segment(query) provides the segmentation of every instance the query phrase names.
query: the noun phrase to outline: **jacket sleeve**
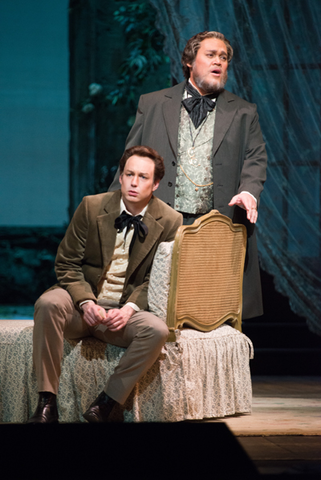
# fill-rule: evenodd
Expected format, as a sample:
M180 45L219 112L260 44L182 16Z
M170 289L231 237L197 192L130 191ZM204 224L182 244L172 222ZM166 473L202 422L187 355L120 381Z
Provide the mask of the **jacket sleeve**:
M257 200L259 206L259 200L266 178L267 156L264 142L259 122L259 118L255 105L254 108L254 113L252 116L248 134L244 156L244 160L242 168L238 192L247 191L251 193Z
M90 300L97 301L90 284L85 279L82 268L88 232L89 220L88 208L86 198L84 198L75 213L72 219L64 237L58 248L55 264L55 270L59 286L67 290L71 296L76 307L78 307L79 303L85 300Z
M131 129L128 135L126 140L125 149L127 149L133 146L137 145L141 145L143 131L144 125L144 116L143 112L144 96L141 96L139 101L134 124Z

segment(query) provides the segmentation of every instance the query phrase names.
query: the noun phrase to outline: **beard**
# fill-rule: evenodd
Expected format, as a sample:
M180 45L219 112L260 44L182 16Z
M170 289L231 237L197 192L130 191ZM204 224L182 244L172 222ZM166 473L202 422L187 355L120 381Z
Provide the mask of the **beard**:
M228 74L227 71L223 74L221 76L219 80L213 79L209 81L199 75L195 69L193 69L193 78L197 87L203 91L204 91L206 95L211 94L218 94L222 92L223 91L228 78Z

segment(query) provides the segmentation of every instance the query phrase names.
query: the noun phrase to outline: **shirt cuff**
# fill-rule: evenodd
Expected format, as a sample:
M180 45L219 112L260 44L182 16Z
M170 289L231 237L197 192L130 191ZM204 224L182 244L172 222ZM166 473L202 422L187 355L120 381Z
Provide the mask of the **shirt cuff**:
M80 307L81 309L84 304L89 302L93 300L86 300L79 303L79 309Z
M132 302L129 302L125 304L131 307L137 312L141 310L137 305ZM79 306L81 309L84 304L89 302L93 300L86 300L79 303Z
M131 302L129 302L124 305L132 307L136 312L139 312L141 309L135 304Z
M247 191L243 191L239 193L246 193L250 195L256 202L257 204L257 200L255 196L249 192Z

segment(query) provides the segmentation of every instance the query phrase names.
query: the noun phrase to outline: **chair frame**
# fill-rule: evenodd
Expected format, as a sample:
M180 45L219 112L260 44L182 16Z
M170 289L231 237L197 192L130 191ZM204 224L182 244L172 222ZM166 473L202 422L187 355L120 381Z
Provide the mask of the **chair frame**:
M211 212L199 218L191 225L183 226L179 227L174 241L171 272L167 316L167 324L170 332L168 340L172 342L176 340L175 330L184 328L183 326L191 327L203 331L211 331L226 322L235 328L241 331L242 316L243 280L244 265L246 252L247 236L245 226L240 224L233 224L231 219L221 214L216 210L212 210ZM229 310L223 315L218 318L214 318L212 322L204 324L188 313L179 315L177 306L178 298L176 286L179 284L181 274L180 263L184 239L189 235L199 233L207 225L213 222L217 222L226 225L234 235L238 235L241 248L238 254L240 268L238 273L239 281L237 285L238 304L238 308ZM213 256L218 254L213 248Z

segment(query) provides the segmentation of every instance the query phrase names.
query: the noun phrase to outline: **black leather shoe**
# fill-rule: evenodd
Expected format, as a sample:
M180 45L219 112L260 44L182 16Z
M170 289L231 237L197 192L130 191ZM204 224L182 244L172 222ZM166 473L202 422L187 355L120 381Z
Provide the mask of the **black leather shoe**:
M25 423L29 424L49 424L58 423L58 412L56 400L56 395L50 392L40 392L39 397L38 404L35 412L31 418Z
M113 408L117 402L113 399L108 396L103 390L100 394L83 415L86 420L91 423L100 423L107 422L110 414Z

